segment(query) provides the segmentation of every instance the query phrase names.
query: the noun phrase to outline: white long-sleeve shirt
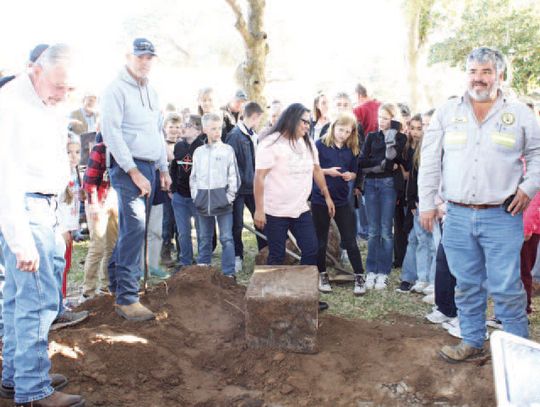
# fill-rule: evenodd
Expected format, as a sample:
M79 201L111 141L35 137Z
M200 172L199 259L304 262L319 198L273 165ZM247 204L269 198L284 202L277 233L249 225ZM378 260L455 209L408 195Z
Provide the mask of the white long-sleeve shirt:
M69 182L70 169L66 150L67 136L67 123L61 112L57 107L45 105L35 91L28 74L21 74L0 90L0 194L0 229L12 253L35 251L35 243L30 229L25 200L25 193L59 194Z

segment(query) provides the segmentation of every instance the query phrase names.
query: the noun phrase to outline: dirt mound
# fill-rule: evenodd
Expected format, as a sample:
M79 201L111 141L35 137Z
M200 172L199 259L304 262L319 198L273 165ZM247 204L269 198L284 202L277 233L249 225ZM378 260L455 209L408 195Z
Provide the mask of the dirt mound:
M66 391L83 394L91 406L199 406L241 406L246 407L269 406L418 406L422 405L457 406L495 406L490 362L484 365L450 365L436 358L436 351L449 340L447 336L429 325L401 316L389 324L346 320L327 315L321 315L319 335L320 351L317 355L307 355L247 349L244 340L244 289L212 269L192 267L146 295L142 301L158 313L158 320L146 323L132 323L123 320L114 313L111 298L102 298L83 304L92 314L90 319L79 327L55 332L50 335L53 370L67 375L72 380Z

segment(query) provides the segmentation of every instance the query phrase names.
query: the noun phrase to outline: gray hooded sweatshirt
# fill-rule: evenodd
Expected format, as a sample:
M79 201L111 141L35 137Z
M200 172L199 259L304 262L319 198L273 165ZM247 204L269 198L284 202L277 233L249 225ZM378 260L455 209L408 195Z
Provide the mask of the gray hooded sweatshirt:
M167 171L167 161L164 137L161 130L161 116L157 94L154 89L148 86L147 81L143 84L139 84L124 67L120 72L118 76L106 89L101 99L101 130L104 141L118 165L126 172L131 169L136 167L134 159L138 159L156 162L156 167L163 171Z

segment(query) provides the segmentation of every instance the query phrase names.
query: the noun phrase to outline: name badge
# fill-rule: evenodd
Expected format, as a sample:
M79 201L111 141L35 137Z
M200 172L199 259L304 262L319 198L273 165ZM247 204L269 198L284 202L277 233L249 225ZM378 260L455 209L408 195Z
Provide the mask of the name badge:
M453 123L467 123L467 118L464 116L460 116L462 117L454 117L452 120Z

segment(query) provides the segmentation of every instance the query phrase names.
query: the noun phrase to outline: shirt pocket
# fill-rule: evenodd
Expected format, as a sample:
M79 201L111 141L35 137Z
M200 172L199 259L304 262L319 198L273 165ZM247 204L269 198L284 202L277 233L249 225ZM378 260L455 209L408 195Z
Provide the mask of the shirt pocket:
M505 132L501 131L499 132L493 131L495 132L490 133L490 139L494 147L498 150L503 152L514 151L518 146L518 142L516 135L510 132Z
M467 134L465 131L455 130L449 130L445 132L444 143L444 150L460 150L465 148L467 144Z

